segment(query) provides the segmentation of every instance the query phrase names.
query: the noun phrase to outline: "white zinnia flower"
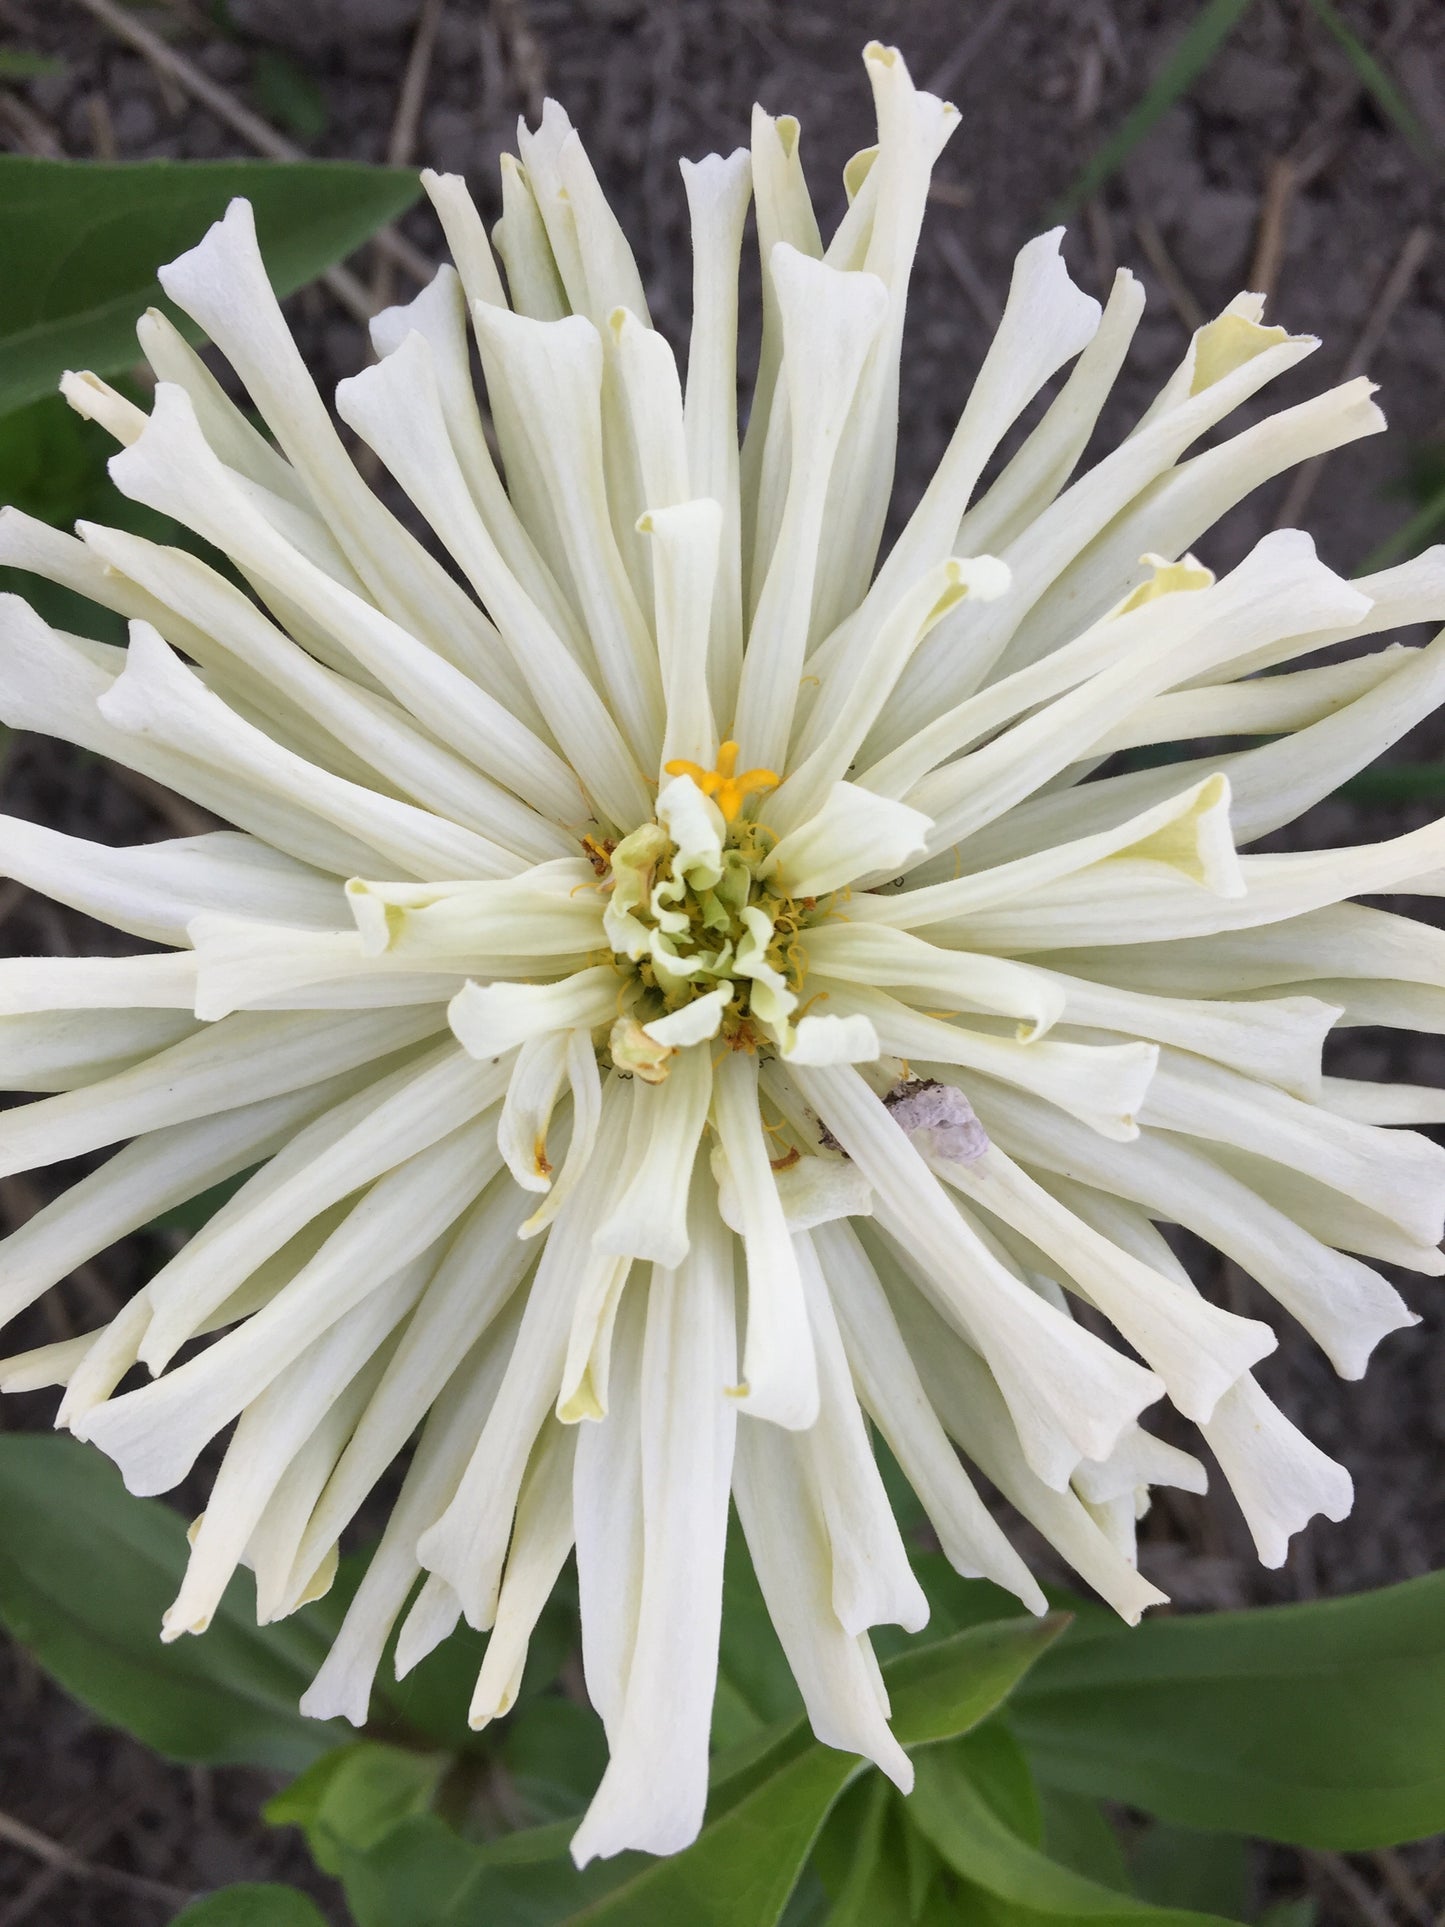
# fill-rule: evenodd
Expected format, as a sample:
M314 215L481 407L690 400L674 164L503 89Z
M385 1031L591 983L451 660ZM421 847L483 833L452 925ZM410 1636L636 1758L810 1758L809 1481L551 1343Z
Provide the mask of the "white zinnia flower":
M1205 327L1133 433L1073 481L1144 301L1122 272L1103 311L1070 282L1053 232L1019 254L1004 317L931 485L882 561L908 276L934 161L957 117L871 46L879 144L849 167L850 209L825 247L800 172L797 124L755 111L751 150L683 165L695 245L695 315L684 383L577 136L554 104L503 167L502 278L461 180L426 176L457 266L372 326L380 361L339 387L338 414L381 457L456 570L443 566L363 486L270 293L244 202L160 278L230 362L275 440L259 435L160 314L139 325L159 385L148 418L89 375L65 392L120 439L116 485L223 550L252 593L197 557L91 523L72 538L10 513L0 555L133 618L128 652L57 631L5 597L0 715L143 771L237 828L119 850L7 818L0 855L7 875L158 947L130 957L18 959L0 965L3 1076L42 1097L0 1121L0 1171L19 1172L131 1141L0 1245L0 1310L13 1315L109 1242L237 1172L240 1190L104 1329L7 1361L6 1386L65 1385L59 1420L115 1458L135 1493L171 1488L236 1420L165 1634L203 1630L238 1561L254 1567L263 1620L324 1591L347 1523L420 1425L401 1495L306 1709L361 1720L390 1633L404 1672L464 1618L492 1633L470 1714L479 1726L512 1704L535 1619L575 1543L588 1685L612 1751L575 1854L685 1845L703 1813L729 1494L817 1734L909 1785L866 1632L927 1617L870 1450L870 1422L897 1455L954 1565L1044 1604L954 1446L1130 1621L1162 1595L1135 1570L1134 1524L1156 1482L1203 1490L1204 1466L1139 1423L1165 1394L1203 1433L1270 1564L1311 1514L1345 1515L1351 1480L1298 1432L1250 1376L1275 1335L1200 1295L1155 1226L1186 1225L1251 1273L1350 1377L1410 1314L1369 1258L1440 1273L1445 1151L1396 1125L1445 1119L1440 1093L1322 1079L1321 1043L1336 1022L1441 1027L1445 934L1348 898L1445 889L1445 824L1360 848L1241 856L1414 725L1445 689L1445 641L1261 677L1334 643L1445 615L1445 551L1350 584L1286 530L1216 581L1188 547L1261 481L1382 426L1367 383L1354 380L1188 457L1187 451L1316 344L1264 324L1250 294ZM740 450L736 412L737 269L750 197L764 266L760 376ZM1254 734L1263 746L1086 781L1115 749ZM977 484L1024 411L1071 360L1069 377L993 482ZM503 483L469 377L468 321L482 362ZM137 1361L155 1382L114 1396Z

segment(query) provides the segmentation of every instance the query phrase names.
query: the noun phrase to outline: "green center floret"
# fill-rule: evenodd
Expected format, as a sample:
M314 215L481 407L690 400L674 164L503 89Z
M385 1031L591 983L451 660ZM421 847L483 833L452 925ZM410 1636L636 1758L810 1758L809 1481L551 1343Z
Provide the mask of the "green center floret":
M800 1010L807 964L801 936L819 914L812 899L789 896L767 865L776 839L764 825L728 819L688 776L680 775L659 795L657 819L635 830L611 851L604 925L613 954L639 992L630 1014L632 1024L663 1032L655 1041L677 1047L721 1035L732 1048L754 1050L770 1042L786 1051Z

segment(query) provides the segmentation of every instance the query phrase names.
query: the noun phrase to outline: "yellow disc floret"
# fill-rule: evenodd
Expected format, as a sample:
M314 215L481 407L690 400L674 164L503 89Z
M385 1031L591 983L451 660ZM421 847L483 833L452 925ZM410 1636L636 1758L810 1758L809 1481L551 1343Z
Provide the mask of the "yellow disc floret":
M709 770L690 760L679 758L666 762L665 771L670 776L689 776L700 790L716 803L727 823L734 821L748 797L778 787L781 777L769 769L757 768L735 774L740 745L730 740L720 744L715 767Z

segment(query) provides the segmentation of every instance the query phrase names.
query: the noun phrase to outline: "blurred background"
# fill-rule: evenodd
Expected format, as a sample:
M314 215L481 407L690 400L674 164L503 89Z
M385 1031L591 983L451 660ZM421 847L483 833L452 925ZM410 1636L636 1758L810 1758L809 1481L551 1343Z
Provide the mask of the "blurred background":
M1040 228L1064 221L1074 277L1101 296L1119 264L1142 276L1149 307L1100 434L1124 433L1178 363L1190 332L1245 287L1268 295L1267 319L1321 336L1320 351L1256 404L1263 413L1361 372L1377 381L1392 431L1269 485L1199 545L1216 570L1281 522L1310 527L1330 564L1352 574L1398 559L1445 530L1445 252L1439 237L1445 158L1445 6L1434 0L954 0L489 0L160 0L0 0L0 148L42 156L113 160L314 155L462 172L489 221L500 212L496 162L548 93L565 103L637 251L656 325L684 342L691 266L678 159L745 144L751 102L801 118L805 157L825 232L843 209L842 164L873 137L860 49L872 37L897 43L920 84L957 102L962 121L938 168L915 276L905 360L898 506L906 512L940 454L1002 307L1014 251ZM256 1819L266 1785L254 1772L171 1767L80 1713L16 1650L5 1659L0 1737L0 1925L152 1927L197 1889L240 1879L289 1878L336 1904L292 1836ZM1356 1477L1357 1510L1341 1527L1315 1523L1279 1573L1262 1572L1229 1500L1162 1493L1145 1528L1141 1564L1186 1609L1331 1595L1399 1580L1445 1563L1445 1359L1436 1285L1415 1278L1403 1284L1424 1325L1387 1340L1363 1384L1341 1386L1305 1343L1286 1340L1259 1376L1285 1409ZM112 843L196 832L208 819L151 783L39 738L8 742L0 807ZM440 255L440 236L424 202L385 237L290 301L291 320L324 390L368 359L366 315L414 293ZM1445 1870L1430 1849L1353 1857L1268 1853L1255 1871L1259 1891L1312 1898L1319 1923L1445 1920ZM107 509L103 435L46 401L0 423L0 495L60 524ZM1427 726L1293 833L1295 841L1371 841L1435 816L1445 792L1441 729ZM105 1318L186 1229L172 1224L130 1241L35 1311L14 1346L67 1335ZM1358 1031L1338 1043L1334 1070L1445 1082L1445 1041ZM0 946L12 953L70 952L93 941L82 921L0 883ZM27 1178L0 1180L5 1226L23 1221L45 1194ZM52 1399L12 1400L0 1426L48 1426ZM1210 1256L1216 1291L1248 1311L1255 1287Z

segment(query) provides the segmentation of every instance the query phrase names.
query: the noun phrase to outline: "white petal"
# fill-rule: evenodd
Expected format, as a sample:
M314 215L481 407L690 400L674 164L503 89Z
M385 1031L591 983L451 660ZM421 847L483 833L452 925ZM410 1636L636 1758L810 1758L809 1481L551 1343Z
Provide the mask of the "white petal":
M1157 1379L1093 1338L1015 1279L988 1251L953 1207L908 1138L854 1070L839 1068L793 1071L801 1091L875 1188L875 1218L908 1244L940 1305L989 1363L1018 1428L1026 1455L1040 1477L1061 1490L1078 1459L1106 1457L1120 1433L1162 1390Z
M302 1711L314 1718L345 1717L360 1727L366 1721L371 1687L386 1644L420 1571L415 1549L418 1533L431 1521L453 1493L495 1397L508 1352L485 1341L458 1368L429 1417L383 1531L326 1660L302 1700Z
M635 1635L621 1707L610 1728L610 1762L572 1846L577 1864L630 1847L655 1852L675 1852L695 1836L701 1824L706 1796L709 1733L717 1666L724 1550L736 1421L734 1404L723 1393L736 1371L732 1256L728 1239L699 1184L694 1242L679 1272L654 1271L648 1289L640 1387L642 1566Z
M800 1441L779 1428L744 1416L739 1422L734 1492L742 1525L768 1611L803 1697L814 1733L823 1743L872 1760L904 1791L912 1790L912 1765L890 1731L862 1641L847 1634L832 1611L830 1545Z
M148 1493L166 1490L187 1474L203 1445L261 1394L312 1341L408 1265L421 1265L423 1280L435 1268L437 1242L476 1195L477 1154L487 1134L485 1123L464 1126L376 1183L284 1292L201 1354L145 1386L86 1414L72 1429L116 1459L131 1490ZM169 1326L163 1341L154 1319L142 1352L164 1359L173 1347Z
M614 1084L604 1098L604 1115L595 1150L564 1209L558 1212L526 1299L518 1338L497 1400L450 1504L417 1544L421 1562L456 1591L470 1623L483 1629L491 1623L518 1491L533 1442L557 1396L575 1304L596 1261L590 1246L598 1209L611 1185L619 1153L621 1087Z
M284 749L227 707L184 668L153 627L135 622L125 670L99 701L102 717L124 731L163 742L194 758L209 761L284 802L311 811L419 876L455 874L501 877L517 874L525 867L521 859L494 842L431 814L337 778Z
M693 999L665 1017L652 1020L642 1026L647 1036L657 1043L679 1050L707 1041L716 1036L726 1010L737 993L731 984L723 983L714 990Z
M490 1185L461 1222L428 1284L375 1394L354 1427L314 1508L295 1558L299 1573L309 1574L329 1546L337 1542L377 1482L434 1403L442 1397L460 1358L493 1329L502 1334L502 1357L509 1353L517 1289L535 1254L515 1238L515 1228L527 1202L505 1183Z
M837 782L816 814L780 840L761 868L760 874L775 878L793 897L821 897L866 875L895 872L924 847L931 825L928 818L913 808L849 783Z
M359 1375L363 1397L380 1374L382 1360L373 1356L415 1302L425 1282L425 1272L413 1265L373 1294L355 1314L317 1339L244 1411L216 1476L178 1595L161 1620L163 1639L205 1630L265 1508L290 1463L336 1401L348 1395Z
M634 1077L626 1150L616 1193L595 1235L597 1249L675 1269L684 1260L688 1247L688 1201L695 1159L707 1118L714 1083L709 1055L701 1049L681 1050L661 1084L651 1084Z
M501 983L486 985L468 983L452 1001L447 1010L452 1029L468 1053L476 1059L493 1059L536 1036L555 1030L590 1029L610 1020L616 1014L621 984L611 965L598 965L553 983L537 985Z
M1270 1327L1212 1306L1197 1293L1132 1258L1060 1205L995 1146L967 1164L936 1157L929 1162L937 1175L1029 1237L1072 1280L1162 1378L1174 1404L1191 1419L1206 1420L1223 1394L1255 1363L1276 1347Z
M447 1044L351 1094L296 1135L233 1196L152 1280L148 1288L157 1313L147 1340L146 1361L159 1371L177 1346L246 1278L254 1266L330 1207L485 1112L502 1094L505 1078L495 1066L475 1064L451 1044ZM490 1171L482 1156L472 1171L478 1188L498 1166L493 1135ZM282 1053L269 1050L267 1061Z
M1138 1136L1138 1118L1157 1065L1158 1047L1140 1042L1115 1045L1072 1043L1049 1037L1037 1043L995 1036L918 1012L883 993L856 985L838 989L836 1001L854 1006L873 1023L883 1053L905 1059L955 1065L1003 1079L1042 1096L1107 1137L1123 1142Z
M131 1067L87 1086L8 1111L0 1121L0 1167L6 1174L76 1156L141 1133L213 1115L306 1086L420 1040L437 1030L437 1013L405 1010L236 1016L201 1031Z
M784 359L787 371L791 474L772 558L751 622L738 697L736 734L751 765L783 767L803 667L830 476L865 358L883 324L889 300L886 286L873 275L838 272L779 242L768 262L782 317Z
M548 1125L566 1076L567 1032L546 1032L528 1041L520 1049L508 1086L498 1127L498 1147L515 1181L528 1191L545 1192L550 1186L551 1165L546 1152Z
M926 1393L945 1426L983 1473L1128 1623L1137 1623L1146 1607L1166 1600L1112 1545L1071 1488L1048 1485L1029 1466L995 1380L974 1353L952 1332L908 1282L897 1279L897 1266L879 1267Z
M184 945L189 918L206 908L326 929L337 921L338 881L291 859L253 837L227 831L124 848L87 842L15 817L0 817L0 873L127 933L165 943Z
M1284 1564L1290 1537L1318 1513L1335 1522L1347 1517L1353 1505L1353 1484L1349 1473L1313 1445L1264 1394L1252 1377L1245 1377L1225 1396L1204 1432L1246 1517L1261 1563L1272 1568Z
M1282 1211L1173 1134L1146 1132L1128 1147L1114 1146L1020 1092L1009 1091L989 1079L977 1079L970 1092L991 1136L1014 1156L1141 1203L1155 1215L1193 1230L1242 1266L1317 1339L1343 1377L1360 1377L1373 1347L1389 1332L1419 1322L1384 1279L1359 1261L1324 1245Z
M520 1489L515 1523L494 1624L468 1711L469 1726L477 1730L511 1709L521 1683L530 1637L573 1545L572 1486L577 1430L552 1423L545 1427L535 1447Z
M832 1608L845 1631L856 1636L874 1625L892 1623L914 1633L928 1623L929 1605L911 1568L872 1450L825 1278L811 1240L805 1232L795 1237L819 1367L820 1405L818 1423L803 1436L832 1549Z
M758 1105L756 1063L751 1057L732 1052L720 1064L715 1075L713 1118L722 1158L736 1198L747 1269L747 1314L741 1381L735 1392L741 1410L790 1429L805 1429L816 1421L818 1406L816 1363L796 1256L772 1170Z
M979 1498L927 1397L872 1266L849 1229L830 1226L816 1240L859 1395L919 1497L949 1562L966 1577L986 1577L1014 1592L1032 1612L1044 1613L1048 1603L1025 1565Z

